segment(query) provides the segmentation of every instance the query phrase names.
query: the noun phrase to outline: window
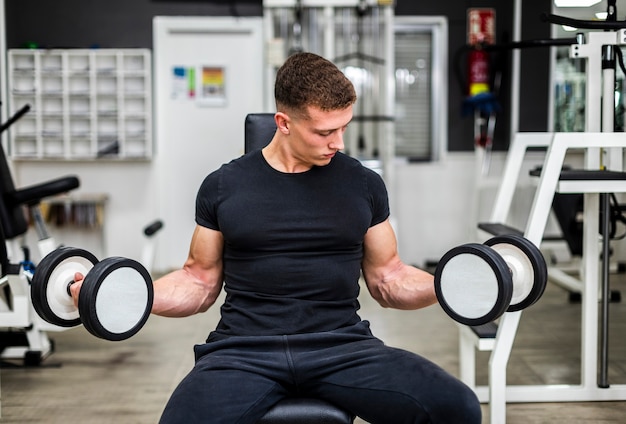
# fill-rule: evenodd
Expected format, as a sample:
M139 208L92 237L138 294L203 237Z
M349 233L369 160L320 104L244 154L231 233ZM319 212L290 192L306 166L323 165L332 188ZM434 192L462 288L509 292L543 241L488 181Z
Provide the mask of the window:
M395 45L395 81L396 87L395 122L396 156L405 157L410 160L421 161L437 160L447 145L447 48L447 20L441 17L407 17L396 17L394 23Z

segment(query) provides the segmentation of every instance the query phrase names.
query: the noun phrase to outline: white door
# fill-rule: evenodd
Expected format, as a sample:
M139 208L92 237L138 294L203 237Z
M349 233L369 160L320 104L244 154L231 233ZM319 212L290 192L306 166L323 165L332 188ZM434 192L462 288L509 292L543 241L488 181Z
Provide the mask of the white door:
M164 227L159 237L159 247L154 270L166 270L180 267L186 258L195 222L195 199L197 191L204 177L221 165L243 154L244 142L244 120L247 113L263 111L263 51L262 18L198 17L155 17L154 22L155 123L156 148L154 162L157 215L164 220Z

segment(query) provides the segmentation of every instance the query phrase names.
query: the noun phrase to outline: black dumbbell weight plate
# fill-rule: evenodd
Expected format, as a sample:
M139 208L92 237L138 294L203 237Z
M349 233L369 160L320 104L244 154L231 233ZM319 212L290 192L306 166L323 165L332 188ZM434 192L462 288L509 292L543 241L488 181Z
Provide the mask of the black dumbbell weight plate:
M471 243L456 247L447 252L439 262L435 272L435 289L437 297L441 306L450 317L463 324L473 326L485 324L494 320L503 314L509 304L512 293L512 282L511 275L504 260L494 251L490 248L480 244Z
M153 290L152 281L148 272L143 266L134 260L118 257L110 257L99 262L85 278L79 297L79 311L84 326L89 332L98 337L113 341L125 340L138 332L146 322L150 314L153 301Z
M513 285L513 293L510 306L507 310L508 312L518 311L528 307L535 303L544 293L547 283L547 267L543 256L538 248L529 240L521 236L512 234L493 237L484 243L489 246L497 252L504 259L508 266L512 275Z
M78 311L68 291L68 287L73 281L76 272L86 275L98 261L94 255L82 249L67 247L63 247L53 251L44 257L37 266L31 282L31 296L33 307L40 317L51 324L63 327L73 327L81 324Z

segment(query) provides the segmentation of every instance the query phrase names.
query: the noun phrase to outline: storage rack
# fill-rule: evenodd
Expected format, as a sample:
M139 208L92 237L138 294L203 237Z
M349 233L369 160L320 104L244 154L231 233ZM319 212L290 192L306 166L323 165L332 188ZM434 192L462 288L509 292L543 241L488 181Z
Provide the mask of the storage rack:
M11 49L8 55L8 74L9 108L13 113L28 103L32 109L10 130L9 139L10 154L12 158L81 160L102 157L118 159L146 159L152 156L152 142L151 51L144 49Z

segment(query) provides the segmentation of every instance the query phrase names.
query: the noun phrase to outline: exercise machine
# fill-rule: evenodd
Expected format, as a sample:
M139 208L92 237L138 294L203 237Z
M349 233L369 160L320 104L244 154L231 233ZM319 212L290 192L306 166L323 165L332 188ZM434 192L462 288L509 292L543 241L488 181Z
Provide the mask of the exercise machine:
M60 331L61 329L50 326L38 319L32 310L32 305L29 299L29 277L32 270L28 255L19 259L21 237L27 232L29 227L26 211L38 234L38 248L42 256L56 248L56 243L48 233L39 205L43 199L70 191L79 187L79 179L75 176L71 175L34 185L18 189L14 185L8 162L3 149L0 148L0 225L3 231L2 243L5 247L2 260L7 265L3 269L3 276L0 294L0 359L23 359L26 365L39 365L42 359L52 352L53 346L45 331ZM25 105L12 116L0 129L0 134L30 110L30 105Z
M607 380L608 338L608 276L609 242L607 226L608 193L626 193L626 175L623 171L622 157L626 142L623 134L613 133L615 61L622 56L617 52L626 41L626 22L610 21L580 21L546 14L544 18L549 23L564 24L578 28L603 30L578 35L575 43L570 46L570 58L586 61L586 84L585 133L560 133L520 134L515 137L507 161L517 161L513 156L532 145L544 145L547 149L534 199L523 235L537 246L541 244L555 193L578 193L584 195L582 274L580 289L582 294L581 351L581 382L575 385L536 385L506 386L506 369L521 316L521 311L506 313L500 318L495 336L490 345L489 386L474 387L481 401L490 402L491 423L504 423L506 419L506 402L552 402L626 400L626 385L609 385ZM584 153L584 168L579 170L562 170L566 154L572 150ZM510 204L509 200L498 203L492 214L492 222L503 223ZM461 377L473 377L473 371L465 368L476 366L461 357ZM504 176L501 189L510 182L512 173ZM500 191L498 198L512 196L512 189L507 193ZM601 210L604 216L602 230L598 218ZM598 315L598 305L601 299L601 311ZM518 166L512 162L511 171ZM465 380L470 386L475 382ZM600 244L600 234L604 235Z

